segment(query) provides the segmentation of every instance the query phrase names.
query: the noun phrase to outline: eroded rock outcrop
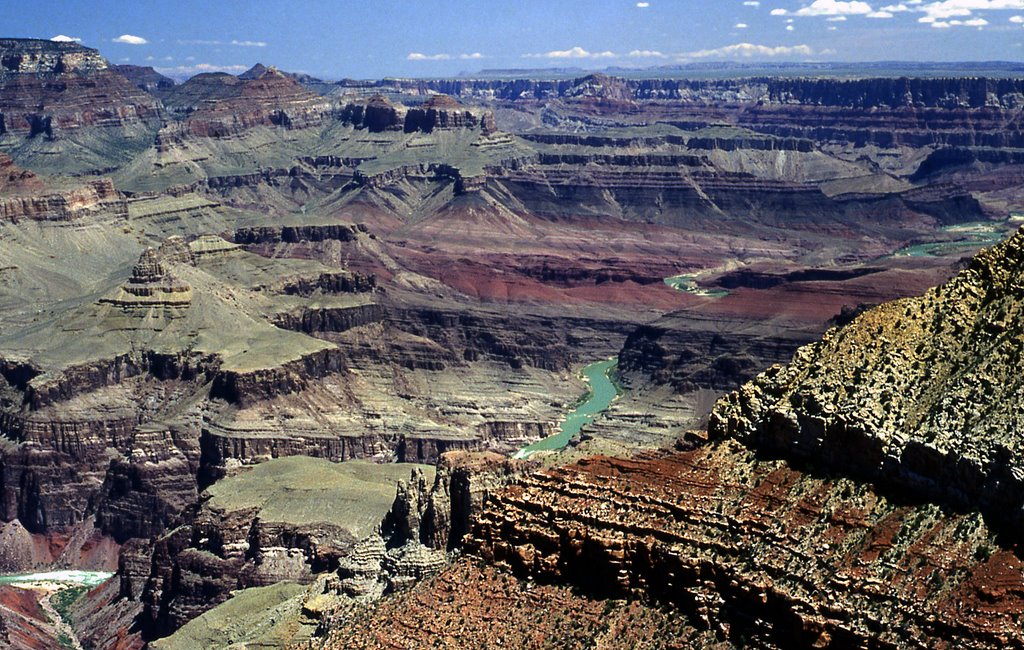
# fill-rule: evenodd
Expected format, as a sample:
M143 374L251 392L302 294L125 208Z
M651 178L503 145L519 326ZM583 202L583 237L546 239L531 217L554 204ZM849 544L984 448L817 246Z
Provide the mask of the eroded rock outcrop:
M848 326L830 331L821 342L802 348L788 366L771 369L718 404L710 420L713 435L733 437L755 447L804 459L816 466L909 489L929 499L980 509L1020 533L1024 528L1024 451L1018 431L1022 428L1018 366L1020 355L1020 313L1024 291L1024 235L1018 233L1005 243L981 252L959 276L923 296L885 304L858 317Z
M433 482L420 469L413 470L410 479L398 483L396 496L378 531L359 542L351 553L339 564L337 589L341 594L370 600L411 587L418 582L439 572L447 563L447 553L461 549L464 538L479 515L488 496L533 467L531 463L511 460L491 452L456 452L441 455Z
M370 537L392 503L395 480L409 468L358 462L334 464L324 460L294 457L269 461L222 480L207 490L188 523L157 538L150 549L139 545L122 558L152 557L146 576L138 575L146 567L123 567L122 596L141 599L145 605L143 620L149 636L163 636L228 598L234 589L273 584L282 580L311 583L315 574L336 570L343 560L350 564L374 560L373 549L358 541ZM390 555L396 576L416 576L439 558L429 560L410 550Z
M27 137L44 136L48 138L59 137L62 131L86 127L121 127L139 124L154 126L160 122L162 111L159 101L136 87L125 78L109 69L107 63L96 50L72 43L27 39L0 39L0 134L9 133Z
M128 215L127 204L122 194L115 189L110 179L103 178L86 182L57 182L37 175L32 171L19 168L8 155L0 153L0 191L3 195L0 199L0 221L17 222L23 219L43 221L72 221L91 216L101 216L124 220Z
M118 295L103 301L125 309L146 309L157 307L176 309L184 309L190 307L192 300L191 286L179 280L169 273L162 260L159 252L152 247L143 252L130 277L122 286Z
M1022 562L1012 549L998 545L978 514L951 514L932 504L903 505L893 502L866 485L847 479L826 479L792 469L783 461L759 459L736 442L729 441L688 452L661 452L626 460L600 457L533 475L495 495L478 522L467 548L487 562L543 583L572 584L593 598L630 597L670 603L699 628L711 629L720 640L765 647L998 647L1023 641L1016 621L1024 605Z

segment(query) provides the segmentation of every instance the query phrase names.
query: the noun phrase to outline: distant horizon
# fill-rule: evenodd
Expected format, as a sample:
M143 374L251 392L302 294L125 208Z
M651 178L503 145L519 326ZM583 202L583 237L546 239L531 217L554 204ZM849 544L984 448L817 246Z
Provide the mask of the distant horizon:
M485 68L474 71L464 71L450 75L428 75L424 76L386 75L379 77L357 78L353 77L325 78L309 75L320 81L331 83L346 81L369 82L391 79L473 79L540 78L559 79L600 74L614 77L661 78L676 72L700 72L699 78L717 78L716 72L743 71L813 72L818 71L824 77L831 71L838 76L851 76L857 68L864 68L864 76L892 77L909 76L904 72L918 72L925 76L946 72L1002 72L1007 74L991 76L993 78L1024 77L1024 62L1006 61L887 61L821 61L759 62L716 61L683 63L668 65L626 68L615 66L600 68L562 67ZM259 65L291 74L305 74L263 61L257 61L241 72L233 72L213 70L186 76L167 75L154 66L137 66L151 69L180 83L199 74L228 74L238 76Z
M0 15L0 33L79 42L100 50L111 63L150 66L178 79L216 70L237 74L259 61L323 79L435 78L456 76L477 69L521 69L637 67L720 61L761 63L814 61L864 63L891 60L940 63L1001 61L1014 62L1024 60L1024 0L725 0L711 4L694 0L580 0L573 2L470 0L459 2L380 0L374 3L319 0L295 0L287 4L231 0L211 4L197 0L138 2L126 0L96 0L87 4L67 0L45 0L31 5L17 4Z

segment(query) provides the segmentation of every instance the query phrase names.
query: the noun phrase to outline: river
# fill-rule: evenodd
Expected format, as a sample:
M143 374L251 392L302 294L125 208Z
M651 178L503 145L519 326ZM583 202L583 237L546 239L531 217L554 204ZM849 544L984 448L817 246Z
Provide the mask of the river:
M706 289L699 286L698 281L698 274L686 274L664 278L664 283L676 290L698 296L716 298L720 298L729 295L729 291L722 289Z
M564 448L583 426L590 423L607 408L619 393L619 389L611 376L617 368L618 357L612 358L586 365L581 372L581 376L589 385L589 390L577 407L567 415L560 427L559 432L525 447L516 453L515 458L523 459L538 451L558 450Z
M995 222L970 222L943 227L939 230L943 233L959 235L961 239L922 243L905 247L893 253L890 257L935 257L954 254L959 251L994 245L1002 241L1008 234L1006 228Z
M29 573L6 575L0 575L0 584L16 585L45 583L60 586L82 585L90 587L96 586L113 576L112 572L102 572L71 570L61 570L37 573Z

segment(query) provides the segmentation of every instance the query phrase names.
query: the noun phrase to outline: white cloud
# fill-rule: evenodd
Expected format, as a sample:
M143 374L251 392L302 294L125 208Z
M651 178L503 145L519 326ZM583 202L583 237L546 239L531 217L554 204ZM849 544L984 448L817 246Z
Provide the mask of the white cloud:
M893 18L894 14L890 12L886 11L875 11L865 15L869 18L883 19Z
M791 13L784 9L775 9L771 11L771 15L821 16L854 15L865 15L872 12L872 8L868 3L857 0L850 1L836 0L815 0L811 4Z
M1024 24L1024 16L1018 15L1016 15L1009 18L1009 22L1017 24Z
M826 19L826 22L843 22L847 21L847 17L845 16L833 16L835 17L830 17Z
M980 29L988 25L988 21L984 18L972 18L968 20L959 20L955 18L951 20L937 20L933 19L927 21L932 27L938 30L944 30L953 27L975 27ZM923 24L926 20L922 19Z
M725 46L720 48L703 50L688 53L686 56L693 58L740 58L765 57L814 56L814 50L807 45L785 46L769 46L747 43L740 43L733 45Z
M884 6L879 10L892 13L908 12L912 10L910 7L903 3L900 4Z
M81 42L81 38L67 36L62 34L54 36L50 38L51 41L58 42Z
M227 45L245 47L265 47L269 44L263 41L245 40L233 40L229 41L213 40L178 40L177 43L181 45L198 45L221 46Z
M736 23L733 28L740 29L745 29L749 27L749 25L745 23Z
M636 6L639 8L647 8L651 5L650 4L649 2L637 2Z
M447 60L451 59L451 55L445 53L431 54L425 54L417 52L412 52L407 55L406 59L410 61L428 61Z
M628 55L629 57L636 58L667 58L667 55L659 51L653 50L632 50Z
M538 54L526 54L522 56L525 58L550 58L554 59L577 58L613 58L617 56L614 52L610 51L596 52L590 52L579 46L576 46L567 50L556 50Z
M745 6L755 7L759 7L760 5L760 1L758 0L745 0L742 4Z
M485 59L484 55L478 52L468 53L463 53L455 55L446 53L426 54L418 52L412 52L407 55L406 59L410 61L442 61L455 59L466 60L474 60Z
M927 23L948 22L951 27L957 25L957 21L946 21L950 18L959 18L971 16L976 11L1005 10L1017 10L1024 9L1024 0L942 0L937 2L917 3L909 1L905 4L913 4L920 5L916 10L926 14L919 22ZM962 24L967 24L965 20Z
M142 45L149 43L146 39L135 35L127 34L123 34L115 38L111 42L135 45Z

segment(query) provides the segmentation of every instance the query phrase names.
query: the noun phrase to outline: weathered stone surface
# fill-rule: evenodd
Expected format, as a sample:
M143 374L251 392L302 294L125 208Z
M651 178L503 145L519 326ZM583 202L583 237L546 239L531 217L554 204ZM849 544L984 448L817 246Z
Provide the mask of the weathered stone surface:
M802 348L788 366L771 369L718 404L710 420L713 435L734 437L756 448L800 458L814 466L907 489L933 500L982 510L1019 534L1024 528L1024 469L1019 377L1016 370L1021 351L1018 321L1024 260L1024 235L1017 234L1006 242L981 252L959 276L919 297L889 303L861 315L844 328L831 330L821 342Z
M105 301L124 309L146 309L154 307L181 309L189 307L192 301L191 287L171 275L163 264L160 254L154 249L150 248L144 251L127 282L122 286L118 295Z
M143 600L149 636L165 636L229 597L234 589L271 585L284 580L311 584L316 574L340 569L349 593L372 595L382 573L406 581L416 579L444 562L444 553L417 552L409 548L378 559L372 538L394 498L394 482L409 466L380 466L365 462L334 464L324 460L294 457L268 461L217 482L205 492L185 525L171 531L156 542L148 577L142 590L137 568L123 567L122 593Z
M107 63L96 50L73 43L63 43L32 39L0 39L0 135L10 133L25 137L44 136L50 138L60 135L63 131L92 126L123 126L137 123L156 124L163 114L160 103L120 75L109 70Z
M925 643L933 647L997 647L1021 642L1020 616L1024 606L1024 576L1020 559L1011 548L997 544L978 514L950 514L931 504L906 505L891 501L868 486L848 479L825 479L791 469L782 461L759 460L736 442L725 442L689 452L652 454L628 460L599 457L533 475L495 496L479 520L467 549L490 563L544 583L569 583L594 596L649 598L672 604L695 625L715 630L720 639L745 640L766 647L856 647L874 644L892 648ZM997 600L985 595L998 590Z

